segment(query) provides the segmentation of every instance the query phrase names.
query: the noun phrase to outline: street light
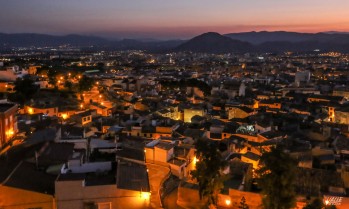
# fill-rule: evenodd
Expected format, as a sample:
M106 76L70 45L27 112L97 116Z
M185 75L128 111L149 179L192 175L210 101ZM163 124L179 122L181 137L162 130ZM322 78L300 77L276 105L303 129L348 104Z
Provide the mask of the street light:
M148 200L150 197L150 193L148 192L141 192L141 197L146 200Z
M229 206L231 204L231 200L230 199L226 199L228 200L225 200L226 205Z

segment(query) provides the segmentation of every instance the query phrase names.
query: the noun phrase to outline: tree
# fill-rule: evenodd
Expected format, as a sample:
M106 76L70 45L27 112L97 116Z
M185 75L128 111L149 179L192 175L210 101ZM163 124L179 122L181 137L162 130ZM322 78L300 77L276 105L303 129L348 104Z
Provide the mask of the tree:
M57 85L57 71L52 69L51 69L47 71L49 72L48 73L47 75L49 80L48 83L56 87Z
M222 159L220 152L219 152L217 144L208 140L200 139L195 143L196 151L196 157L198 160L196 163L196 170L191 172L192 177L197 180L199 187L199 194L201 199L208 198L208 204L211 205L211 204L216 205L219 192L220 192L223 187L223 183L224 179L220 171L225 167L225 163Z
M318 198L314 199L311 203L309 203L302 209L336 209L336 206L335 205L331 205L325 206L323 202L320 198Z
M84 75L79 81L78 85L79 89L80 92L85 91L87 91L91 89L93 85L93 79L90 78Z
M259 175L258 184L262 190L263 198L263 204L265 209L289 209L295 206L296 199L296 195L294 186L295 178L296 162L288 154L283 152L280 148L272 148L270 152L264 153L261 158L263 165L260 169L257 170L257 175Z
M238 208L241 209L249 209L249 207L246 203L246 200L244 196L243 196L241 200L240 204Z
M312 202L307 204L303 209L322 209L324 205L323 204L322 200L318 198L317 198L312 201Z
M66 81L64 85L64 87L68 89L69 91L73 91L72 90L73 85L72 82L68 81Z
M35 85L33 80L28 76L25 76L25 77L17 79L14 84L15 84L14 90L16 91L14 94L9 96L9 99L12 101L17 102L21 104L23 104L27 101L30 100L37 91L39 89L37 85Z

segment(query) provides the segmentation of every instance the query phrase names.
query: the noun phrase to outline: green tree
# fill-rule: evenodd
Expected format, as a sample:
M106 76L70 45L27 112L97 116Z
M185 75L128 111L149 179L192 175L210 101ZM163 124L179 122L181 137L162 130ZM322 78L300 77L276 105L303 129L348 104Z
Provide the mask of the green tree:
M196 157L198 160L196 163L196 170L191 172L192 177L198 182L199 188L199 192L200 198L208 198L208 205L214 204L212 205L217 205L217 199L219 193L223 187L224 177L221 172L225 165L225 163L222 159L220 152L219 152L217 144L208 140L200 139L195 143L196 151Z
M263 205L265 209L289 209L295 206L296 199L296 195L294 186L295 176L296 162L288 154L283 152L280 148L272 148L270 152L264 153L261 158L263 165L260 169L257 170L257 174L259 175L258 184L262 190L263 198Z
M246 200L244 196L243 196L241 200L240 204L238 208L241 209L249 209L249 207L246 203Z

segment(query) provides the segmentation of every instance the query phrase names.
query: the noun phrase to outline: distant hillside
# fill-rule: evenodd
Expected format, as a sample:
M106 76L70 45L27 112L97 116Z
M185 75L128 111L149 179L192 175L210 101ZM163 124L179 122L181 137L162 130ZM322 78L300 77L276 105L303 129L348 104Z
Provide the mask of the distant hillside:
M234 33L226 34L224 35L231 38L236 40L245 41L254 44L261 44L267 42L313 42L315 41L321 43L325 43L344 44L349 43L349 34L343 32L341 33L332 32L320 33L307 33L287 32L283 31L269 32L264 31L260 32L256 32Z
M176 47L185 42L181 40L170 40L166 41L148 40L144 41L132 39L125 39L118 41L112 41L102 38L93 36L73 35L59 36L40 34L31 34L27 33L19 34L8 34L0 33L0 50L5 49L9 49L13 47L28 47L32 46L37 47L55 47L63 45L70 45L76 47L86 47L95 46L93 47L109 50L147 50L153 52L158 52L167 51Z
M238 40L234 40L228 37L223 36L218 33L213 32L209 32L195 37L182 44L173 50L176 51L190 51L194 52L213 53L221 53L242 52L247 52L253 49L252 45L246 42L243 42Z
M41 34L8 34L0 33L0 46L20 47L37 46L35 47L52 46L58 46L66 44L69 44L73 46L85 46L98 45L100 46L108 44L108 41L102 38L90 36L72 35L61 36L57 36Z
M27 47L31 46L38 47L56 47L62 45L69 45L82 48L94 46L94 49L107 50L144 50L155 53L163 53L185 51L208 53L233 53L258 52L263 53L265 52L280 53L287 51L302 52L307 52L319 49L322 51L336 51L349 53L349 34L342 32L306 33L286 32L282 31L272 32L267 32L262 32L233 33L224 35L212 32L202 34L186 41L180 40L159 41L151 39L140 40L132 39L125 39L117 41L113 41L98 37L93 36L73 35L59 36L39 34L8 34L0 33L0 51L7 51L14 47Z
M256 52L263 53L267 52L276 53L281 53L286 51L303 52L309 52L318 49L321 51L337 51L347 53L349 53L349 34L343 33L307 33L285 32L281 31L275 32L267 32L257 32L235 33L223 35L216 33L205 33L193 38L174 49L174 51L186 51L210 53L219 53L242 52Z

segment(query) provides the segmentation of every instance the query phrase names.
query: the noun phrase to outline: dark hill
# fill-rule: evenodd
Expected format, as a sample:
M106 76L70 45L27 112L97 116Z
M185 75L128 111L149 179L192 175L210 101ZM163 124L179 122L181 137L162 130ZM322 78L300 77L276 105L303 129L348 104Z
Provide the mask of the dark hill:
M68 45L82 48L87 47L94 46L95 49L112 50L147 50L151 52L159 52L168 51L178 46L185 41L179 40L171 40L165 41L153 40L149 40L145 41L133 39L125 39L117 41L112 41L102 38L93 36L75 35L58 36L54 35L38 34L31 33L11 34L0 33L0 50L8 50L14 47L55 47L63 45Z
M341 44L345 44L349 43L349 34L343 33L306 33L288 32L282 31L268 32L266 31L256 32L252 32L236 33L225 34L227 37L238 40L248 42L254 44L261 44L267 42L289 42L293 43L302 42L313 42L315 41L321 43L328 43Z
M90 36L73 35L59 36L40 34L31 34L27 33L19 34L8 34L0 33L0 46L20 47L37 46L37 47L52 46L57 46L67 44L74 46L106 45L108 41L102 38Z
M247 52L251 50L253 48L251 44L237 40L234 40L228 37L223 36L218 33L210 32L200 35L195 37L175 48L174 51L186 51L206 53L220 53L243 52Z

